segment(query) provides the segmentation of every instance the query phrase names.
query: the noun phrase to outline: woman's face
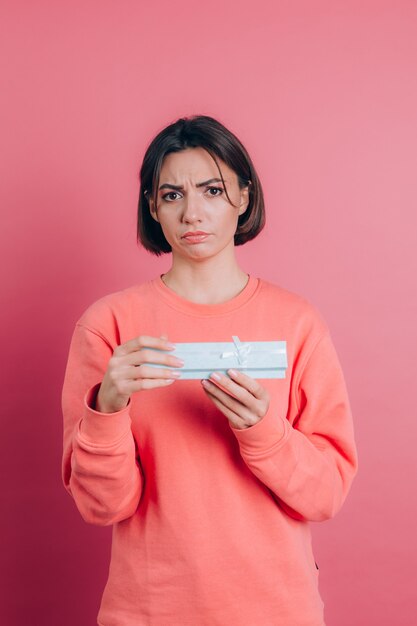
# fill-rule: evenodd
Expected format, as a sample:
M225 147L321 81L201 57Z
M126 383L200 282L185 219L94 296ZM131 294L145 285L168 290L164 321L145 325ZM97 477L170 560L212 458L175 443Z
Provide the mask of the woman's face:
M166 239L172 248L173 255L195 260L201 260L215 256L234 246L234 236L237 226L238 217L246 210L249 200L247 187L239 189L237 174L221 160L217 159L231 200L235 206L229 203L216 165L210 154L199 147L168 154L163 161L160 176L156 207L150 202L151 215L160 224Z

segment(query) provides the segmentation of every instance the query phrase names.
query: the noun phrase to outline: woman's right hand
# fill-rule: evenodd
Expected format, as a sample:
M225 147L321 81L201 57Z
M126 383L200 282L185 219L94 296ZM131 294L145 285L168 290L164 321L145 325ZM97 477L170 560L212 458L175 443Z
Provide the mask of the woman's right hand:
M180 371L154 367L142 364L147 363L159 364L175 368L181 367L184 363L173 355L165 353L176 348L174 345L169 343L166 337L140 336L116 347L110 359L96 399L95 410L105 413L117 412L126 406L132 394L142 390L166 386L170 384L180 377ZM159 352L148 348L153 348L165 352Z

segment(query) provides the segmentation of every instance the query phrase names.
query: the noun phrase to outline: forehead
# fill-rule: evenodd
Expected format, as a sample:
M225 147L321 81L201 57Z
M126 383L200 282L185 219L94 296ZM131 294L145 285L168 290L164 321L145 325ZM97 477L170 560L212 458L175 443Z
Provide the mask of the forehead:
M161 167L160 176L160 183L168 182L175 183L187 179L193 182L197 182L220 176L216 163L208 152L202 148L198 147L196 148L188 148L182 151L168 154L164 159ZM234 171L230 169L224 161L216 157L219 166L223 177L232 180L236 175Z

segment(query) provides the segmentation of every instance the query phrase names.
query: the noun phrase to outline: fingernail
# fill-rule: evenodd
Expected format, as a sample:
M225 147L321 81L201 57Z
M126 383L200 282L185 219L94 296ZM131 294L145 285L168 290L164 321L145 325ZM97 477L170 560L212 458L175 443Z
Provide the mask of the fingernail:
M179 378L181 375L182 374L178 371L171 371L170 374L170 376L172 376L176 378Z
M184 365L184 361L181 359L175 357L176 361L177 364L182 366Z
M213 373L209 376L212 378L217 381L220 381L221 379L221 378L217 373Z
M229 369L228 372L230 374L233 376L237 376L238 374L238 372L237 371L233 369Z
M173 344L169 342L166 342L166 347L169 349L175 349L176 346Z

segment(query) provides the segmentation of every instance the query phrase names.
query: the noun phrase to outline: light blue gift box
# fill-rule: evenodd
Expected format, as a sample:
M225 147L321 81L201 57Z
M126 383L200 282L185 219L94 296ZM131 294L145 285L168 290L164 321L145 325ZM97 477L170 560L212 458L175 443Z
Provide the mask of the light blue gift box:
M287 360L286 341L241 342L238 337L232 336L233 342L215 342L175 343L176 348L168 353L184 360L184 366L178 369L181 373L181 380L200 379L208 378L213 371L227 374L227 369L235 369L257 379L276 379L285 378L286 369L288 365ZM147 363L149 365L166 369L177 369L162 365Z

